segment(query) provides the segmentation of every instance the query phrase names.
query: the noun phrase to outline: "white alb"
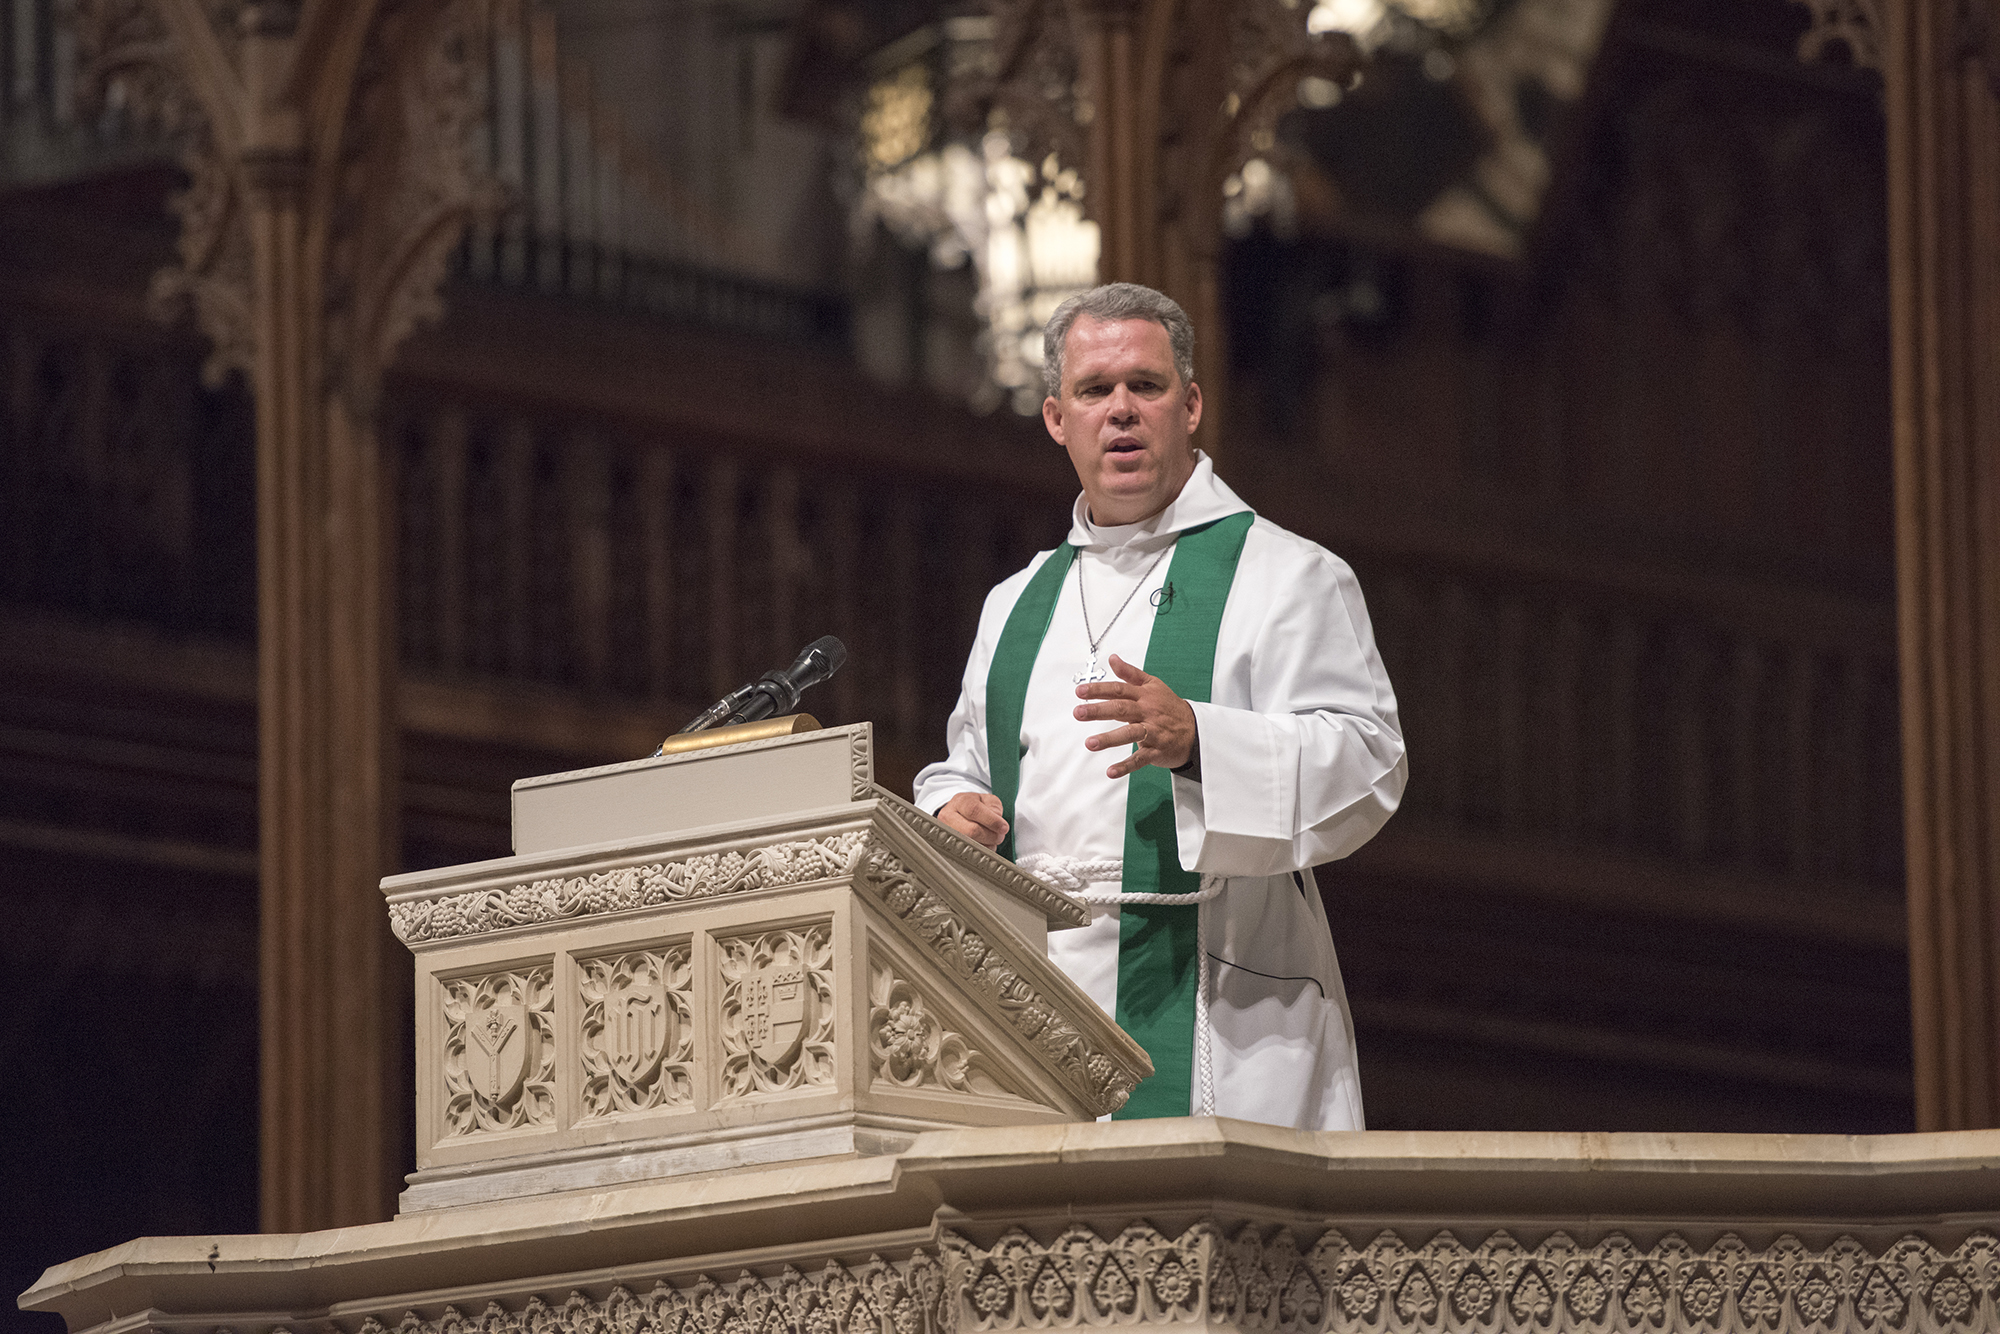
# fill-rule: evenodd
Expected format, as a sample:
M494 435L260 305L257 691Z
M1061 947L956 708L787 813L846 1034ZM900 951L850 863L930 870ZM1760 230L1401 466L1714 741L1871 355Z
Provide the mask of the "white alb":
M1352 1027L1328 921L1309 868L1348 855L1375 834L1400 801L1407 769L1393 691L1376 650L1362 594L1349 567L1323 548L1258 517L1248 534L1219 631L1212 699L1193 705L1200 738L1201 780L1172 779L1180 864L1203 876L1200 933L1204 959L1191 1111L1308 1129L1359 1129L1364 1121ZM1116 755L1085 749L1085 737L1118 724L1077 722L1074 668L1090 651L1073 580L1067 580L1031 674L1023 714L1020 790L1015 815L1016 856L1069 870L1070 890L1093 905L1091 925L1050 935L1050 957L1107 1011L1116 1014L1119 919L1116 876L1124 851L1126 783L1104 776ZM1180 531L1248 509L1199 454L1194 473L1176 501L1150 520L1114 527L1094 525L1080 495L1070 536L1097 587L1118 586L1138 578ZM1007 617L1046 552L989 593L948 732L949 755L917 776L916 802L933 813L956 793L990 791L985 726L987 671ZM1107 635L1100 649L1143 667L1156 592L1169 579L1170 558L1153 567L1135 606Z

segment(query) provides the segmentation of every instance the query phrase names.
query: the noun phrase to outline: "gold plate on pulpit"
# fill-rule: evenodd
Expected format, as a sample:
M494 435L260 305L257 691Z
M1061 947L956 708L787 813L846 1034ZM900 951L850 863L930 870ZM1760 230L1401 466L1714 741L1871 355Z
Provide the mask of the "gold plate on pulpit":
M801 713L692 733L678 734L666 739L659 748L658 755L668 755L718 746L770 739L821 730L822 725L810 714Z

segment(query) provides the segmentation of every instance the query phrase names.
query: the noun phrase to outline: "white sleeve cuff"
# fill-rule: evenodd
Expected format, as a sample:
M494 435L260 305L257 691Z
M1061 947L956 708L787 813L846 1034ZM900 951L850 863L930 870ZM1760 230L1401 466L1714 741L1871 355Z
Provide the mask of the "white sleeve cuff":
M1299 741L1295 728L1261 714L1204 703L1193 703L1201 749L1201 782L1202 826L1211 834L1289 841L1295 834L1294 798L1299 762Z
M1264 874L1283 869L1292 845L1292 785L1283 780L1297 771L1297 736L1280 723L1249 711L1190 701L1196 715L1201 757L1201 781L1179 776L1172 779L1178 855L1184 869L1237 875Z

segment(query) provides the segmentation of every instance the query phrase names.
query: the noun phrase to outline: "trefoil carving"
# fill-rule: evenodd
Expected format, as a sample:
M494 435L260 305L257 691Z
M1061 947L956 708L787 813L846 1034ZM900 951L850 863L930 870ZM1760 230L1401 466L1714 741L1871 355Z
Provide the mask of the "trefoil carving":
M874 1083L907 1089L935 1089L997 1097L1012 1096L991 1073L983 1054L971 1048L963 1036L944 1027L933 1011L935 1007L909 982L879 963L871 968L869 1038Z
M1172 1241L1146 1224L1134 1224L1108 1243L1085 1225L1072 1226L1046 1246L1019 1229L1011 1229L989 1249L979 1249L951 1232L941 1240L960 1331L1084 1327L1138 1323L1157 1325L1195 1322L1201 1318L1218 1235L1212 1225L1201 1224Z
M831 1260L820 1272L808 1276L788 1264L776 1276L762 1277L743 1270L735 1281L719 1283L704 1274L685 1288L661 1282L642 1295L619 1285L600 1302L576 1291L558 1304L533 1295L517 1310L490 1300L481 1315L471 1318L452 1306L430 1321L409 1313L393 1324L371 1315L360 1323L357 1334L547 1334L551 1331L611 1330L639 1334L716 1334L721 1331L755 1331L759 1334L948 1334L940 1320L944 1275L936 1254L919 1249L904 1261L886 1262L877 1255L855 1270Z
M1331 1229L1306 1246L1289 1228L1201 1221L1173 1239L1139 1220L1109 1240L1085 1225L1071 1226L1047 1244L1016 1228L985 1248L953 1232L893 1264L877 1257L855 1271L834 1263L810 1276L788 1266L772 1277L743 1272L734 1282L659 1283L642 1295L618 1286L601 1301L574 1291L560 1303L536 1295L515 1309L491 1300L477 1318L450 1306L434 1319L390 1312L362 1320L357 1334L532 1334L603 1329L663 1334L748 1330L764 1334L901 1334L1184 1325L1286 1334L1363 1330L1384 1334L1436 1334L1440 1331L1532 1331L1536 1334L1702 1334L1719 1330L1859 1334L1864 1331L1985 1330L2000 1327L2000 1237L1978 1230L1947 1251L1912 1233L1878 1254L1850 1235L1815 1250L1789 1234L1758 1250L1731 1233L1701 1251L1673 1233L1646 1249L1615 1232L1586 1247L1560 1232L1529 1248L1502 1230L1469 1247L1446 1231L1415 1249L1390 1230L1361 1243Z

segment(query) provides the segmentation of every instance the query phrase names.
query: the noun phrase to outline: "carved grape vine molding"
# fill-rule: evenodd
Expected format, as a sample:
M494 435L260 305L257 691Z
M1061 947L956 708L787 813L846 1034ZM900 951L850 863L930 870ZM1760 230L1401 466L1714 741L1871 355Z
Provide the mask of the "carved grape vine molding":
M938 853L988 879L1000 881L1050 919L1052 924L1065 921L1080 927L1089 921L1089 910L1041 880L956 833L909 802L871 782L866 790L856 796L875 800Z
M411 945L502 930L744 892L803 884L849 874L869 838L866 830L852 830L822 837L790 841L762 847L617 868L583 876L537 880L504 888L476 890L390 904L390 924L397 938Z
M504 887L464 891L392 903L388 910L392 929L399 940L412 945L763 889L779 888L848 875L859 865L864 848L876 846L868 830L851 830L821 837L787 841L762 847L621 867L581 876L543 878ZM902 802L905 823L946 855L985 874L1003 876L1037 908L1059 919L1088 914L1063 895L1025 873L981 861L970 844Z
M876 897L893 915L905 922L941 962L977 993L985 996L1014 1029L1049 1058L1057 1073L1097 1116L1122 1106L1138 1079L1092 1045L1058 1008L974 927L962 921L947 900L912 878L909 871L888 848L872 845L863 853L854 883Z

